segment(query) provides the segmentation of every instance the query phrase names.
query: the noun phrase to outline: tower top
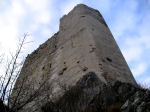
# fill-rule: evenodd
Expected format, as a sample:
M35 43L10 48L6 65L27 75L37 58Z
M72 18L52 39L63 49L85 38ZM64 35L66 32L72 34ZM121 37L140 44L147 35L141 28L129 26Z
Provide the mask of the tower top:
M63 29L71 29L69 28L73 27L73 25L77 24L80 20L80 19L89 17L93 17L97 20L101 20L101 18L103 18L99 11L95 9L89 7L83 4L79 4L77 5L72 9L74 10L71 10L68 14L63 16L60 20L60 31ZM104 20L103 23L107 26Z

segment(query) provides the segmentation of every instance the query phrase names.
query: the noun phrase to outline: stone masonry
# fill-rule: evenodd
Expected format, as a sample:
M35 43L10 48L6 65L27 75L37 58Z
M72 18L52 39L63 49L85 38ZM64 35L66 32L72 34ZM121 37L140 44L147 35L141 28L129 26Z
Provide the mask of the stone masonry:
M54 100L58 98L62 95L64 91L64 87L74 86L75 83L88 72L95 72L101 81L107 85L112 85L115 81L119 81L132 84L133 85L137 85L135 80L121 52L109 29L102 16L98 11L87 6L82 4L78 4L68 15L63 16L60 20L59 32L57 33L49 39L36 50L32 54L28 55L26 59L20 75L16 83L15 87L13 91L12 96L16 96L17 92L17 88L22 84L22 89L20 93L24 98L19 101L22 101L28 97L32 93L39 88L41 84L45 83L44 87L45 87L47 91L43 90L39 92L42 93L36 98L32 101L24 106L23 111L26 112L31 112L31 110L35 109L35 111L39 111L40 106L50 100Z

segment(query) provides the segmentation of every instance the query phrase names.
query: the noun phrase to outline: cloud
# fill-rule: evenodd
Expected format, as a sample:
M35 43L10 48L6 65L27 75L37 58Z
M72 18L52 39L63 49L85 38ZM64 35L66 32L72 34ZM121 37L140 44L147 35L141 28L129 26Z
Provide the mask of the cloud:
M131 70L133 73L135 77L137 77L143 74L144 74L144 73L147 69L147 64L143 63L140 63L133 68L131 68Z
M51 29L46 28L48 29L42 29L42 35L47 38L48 35L48 37L53 34L52 33L50 30Z
M14 54L17 48L18 42L18 38L23 38L23 34L27 32L29 32L31 35L27 38L27 42L30 41L35 41L33 42L25 45L23 50L23 54L21 54L21 58L23 55L24 57L38 47L42 40L43 42L42 37L46 37L46 34L48 39L48 35L47 26L45 26L51 22L52 10L50 10L51 8L51 4L52 2L48 0L21 0L23 1L18 0L14 0L9 2L6 1L2 1L0 5L0 49L0 54L5 54L5 58L10 57L10 52ZM0 72L3 73L4 71L4 67L2 68L1 66ZM49 32L51 32L50 29ZM41 37L41 38L37 38L40 37Z
M138 9L138 2L135 0L131 0L133 1L130 1L126 2L128 1L121 2L121 1L114 3L116 5L113 5L112 9L111 7L112 11L110 9L110 13L113 13L109 15L112 15L110 28L111 28L115 38L118 39L122 36L124 36L127 31L133 31L136 27L138 19L139 21L139 16L140 15L136 14L136 10Z
M0 10L0 37L1 47L4 49L1 49L1 53L8 50L9 49L11 49L11 51L14 49L16 49L16 42L19 32L19 23L21 20L22 16L24 16L25 12L26 11L22 8L22 4L20 2L14 1L6 10L1 12Z
M136 46L130 45L128 46L127 46L122 50L123 54L125 57L125 58L127 61L129 63L133 61L136 61L140 59L142 54L142 50L141 46L136 45L138 46Z
M22 36L23 33L29 32L33 34L33 37L37 37L35 35L38 30L43 28L43 29L47 29L40 26L45 25L46 25L50 23L52 14L50 9L51 5L52 2L48 1L50 0L21 0L23 1L18 0L14 0L13 2L8 3L3 1L3 4L1 4L3 8L3 10L0 10L0 41L2 50L0 52L5 52L6 54L10 54L8 52L6 53L5 51L9 51L8 49L13 52L16 48L16 42L17 38ZM41 31L41 35L44 34L44 35L47 33L42 33L42 30ZM7 7L3 7L3 5L4 5ZM49 32L51 32L50 30ZM30 38L32 38L31 36Z
M130 66L133 67L134 65L134 68L131 68L132 71L135 77L137 77L137 81L138 80L140 80L140 78L138 78L138 76L146 75L146 77L150 77L144 73L147 73L148 69L150 66L150 56L149 58L150 52L150 39L149 37L150 33L148 29L150 29L150 23L147 22L148 19L150 19L150 15L147 11L144 11L144 16L145 14L144 18L140 18L138 22L136 22L135 26L139 26L134 29L133 29L135 35L133 35L128 32L125 33L129 33L127 34L125 39L122 40L125 41L121 43L122 45L122 50L125 57ZM138 15L140 16L143 15L143 13L142 13Z
M32 15L32 19L34 19L34 23L35 21L38 25L38 23L47 24L49 21L50 23L51 17L52 16L49 9L50 5L51 7L51 2L50 2L47 0L24 0L25 4L28 9L26 10L30 11L28 12L34 14Z

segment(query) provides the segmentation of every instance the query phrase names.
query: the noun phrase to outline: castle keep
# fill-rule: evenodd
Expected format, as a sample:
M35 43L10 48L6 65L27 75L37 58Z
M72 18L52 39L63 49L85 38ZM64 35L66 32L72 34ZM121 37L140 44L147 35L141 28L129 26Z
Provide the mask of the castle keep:
M57 33L49 39L36 50L32 54L28 55L26 59L20 75L16 83L12 96L16 96L17 92L17 88L22 84L22 91L19 93L27 99L26 96L30 93L34 93L34 91L38 89L44 83L44 88L40 93L37 98L32 101L24 106L24 111L28 112L30 107L38 111L38 109L42 104L47 102L50 100L55 100L61 97L64 91L64 89L75 85L77 81L81 79L86 73L90 72L94 72L100 80L103 83L107 85L113 85L114 81L119 81L132 84L132 85L136 85L136 82L119 48L101 14L96 10L84 5L79 4L67 15L63 16L60 20L60 25L58 33Z

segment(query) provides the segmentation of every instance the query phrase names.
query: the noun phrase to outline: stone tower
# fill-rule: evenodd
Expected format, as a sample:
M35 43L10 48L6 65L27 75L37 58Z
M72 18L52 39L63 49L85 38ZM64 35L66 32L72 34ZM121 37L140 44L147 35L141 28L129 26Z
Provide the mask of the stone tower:
M82 77L87 73L92 71L97 75L102 82L108 85L112 85L116 81L118 80L122 82L126 82L131 84L136 85L136 82L122 54L110 31L101 14L96 10L82 4L78 4L68 15L63 16L60 21L59 32L53 36L43 44L36 50L26 58L25 62L20 75L16 83L15 88L17 88L17 86L23 83L23 89L21 93L22 95L35 92L34 90L38 89L42 83L46 81L46 87L50 86L45 93L42 91L43 93L39 95L37 100L35 100L24 106L24 109L26 112L31 105L33 110L33 104L35 109L50 99L57 99L63 92L60 86L72 86ZM17 94L14 88L12 95L13 97ZM45 100L43 96L48 96Z

